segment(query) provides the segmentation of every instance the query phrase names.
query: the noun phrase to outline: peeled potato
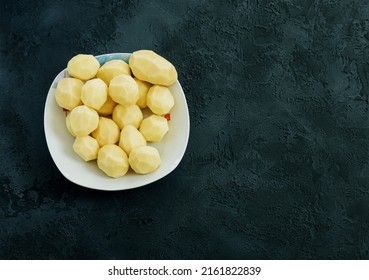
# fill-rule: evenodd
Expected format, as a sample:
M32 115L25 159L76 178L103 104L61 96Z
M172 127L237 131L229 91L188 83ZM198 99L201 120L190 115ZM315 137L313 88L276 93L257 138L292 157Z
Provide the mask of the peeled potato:
M153 113L159 115L163 115L169 113L172 108L174 105L174 99L170 91L167 87L155 85L150 88L150 89L147 94L146 100L147 104L147 105Z
M155 84L166 86L170 86L176 81L178 76L175 68L169 61L152 51L148 50L141 50L132 53L129 60L129 64L134 75L136 77L141 80L149 82Z
M101 108L103 106L107 99L107 87L103 80L99 79L100 78L96 78L88 81L83 85L81 95L81 99L84 104L85 105L93 109L97 110Z
M109 95L108 96L106 101L101 108L96 111L100 114L98 115L106 116L111 115L115 106L117 105L117 103L113 101Z
M119 104L114 108L113 112L112 117L114 121L119 127L122 130L124 126L128 125L132 125L137 128L139 127L143 118L143 116L142 112L138 106L136 105L124 106Z
M97 140L92 137L87 135L88 136L77 137L74 142L73 147L74 150L83 160L88 161L96 159L98 154L99 146Z
M101 79L108 85L109 85L111 80L116 76L123 74L131 75L131 73L130 68L128 64L122 60L112 60L107 62L102 66L99 69L96 76Z
M122 130L120 136L119 146L129 155L132 149L138 147L142 146L146 146L146 141L142 134L137 130L137 128L131 125L126 125Z
M92 132L92 136L97 140L100 146L103 146L107 144L113 144L117 142L118 142L119 138L120 132L118 125L112 120L107 118L101 117L99 119L99 123L97 129Z
M109 144L104 146L99 150L97 160L98 167L105 173L109 176L115 178L121 177L125 175L129 168L128 158L126 154L119 146L113 144Z
M136 173L141 174L146 174L150 173L154 171L159 167L161 163L161 159L158 151L156 148L149 146L143 146L139 147L133 148L129 156L129 163L131 167Z
M147 93L151 86L151 84L147 82L143 81L140 80L135 77L134 79L136 82L138 86L139 92L139 98L136 103L141 109L146 108L147 106L146 99Z
M136 103L139 97L139 95L138 86L136 82L131 76L124 74L117 76L112 79L109 86L109 94L112 99L119 104L127 106L132 105Z
M160 142L169 130L168 121L163 115L168 114L174 105L174 99L168 87L177 81L177 72L173 65L164 58L152 51L146 50L135 51L130 57L129 64L119 59L108 61L101 66L98 60L93 55L80 54L75 56L68 62L67 69L72 78L65 78L60 80L55 90L56 101L59 106L70 111L66 116L66 126L70 134L75 137L73 149L83 160L88 161L96 159L98 167L107 175L114 178L124 176L131 166L134 171L139 174L147 174L156 171L161 163L160 155L157 149L151 146L147 146L147 142ZM145 119L141 110L147 107L154 113Z
M68 110L71 110L77 106L80 105L81 101L81 90L83 85L83 81L73 78L62 78L58 83L55 92L55 97L56 101L59 106Z
M139 130L144 137L145 137L146 141L155 142L160 142L165 134L168 132L169 128L167 119L161 116L153 115L152 115L147 118L145 118L142 122Z
M68 73L72 76L79 79L84 80L88 80L95 77L100 66L100 65L97 59L92 55L83 54L79 54L75 56L68 62L67 67Z
M76 107L71 111L70 116L70 122L71 128L74 133L77 137L85 136L89 134L93 131L98 127L99 120L99 116L97 112L94 110L84 105L83 105Z
M70 120L70 112L69 112L66 117L66 126L70 134L74 137L76 137L76 136L73 131L71 127Z

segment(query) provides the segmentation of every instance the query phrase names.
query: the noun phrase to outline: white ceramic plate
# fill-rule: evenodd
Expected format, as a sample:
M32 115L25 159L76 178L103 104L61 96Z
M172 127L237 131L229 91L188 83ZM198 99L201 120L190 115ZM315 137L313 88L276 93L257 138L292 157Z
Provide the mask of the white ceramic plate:
M185 96L181 86L178 81L169 88L175 100L175 105L171 111L171 119L169 122L169 131L165 136L160 143L150 144L158 149L161 156L162 162L161 166L153 173L145 175L141 175L135 174L131 169L125 176L116 179L108 177L97 166L96 161L89 162L85 162L74 152L72 147L74 139L67 130L65 123L65 114L57 104L54 97L54 91L59 80L68 76L67 70L63 69L55 78L49 90L45 104L44 117L44 126L47 145L51 155L57 167L64 176L69 180L81 186L94 189L110 191L124 190L138 187L146 185L162 178L167 175L177 167L183 156L187 146L189 135L189 116L187 104ZM127 62L130 56L130 53L114 53L95 56L101 64L113 59L122 59Z

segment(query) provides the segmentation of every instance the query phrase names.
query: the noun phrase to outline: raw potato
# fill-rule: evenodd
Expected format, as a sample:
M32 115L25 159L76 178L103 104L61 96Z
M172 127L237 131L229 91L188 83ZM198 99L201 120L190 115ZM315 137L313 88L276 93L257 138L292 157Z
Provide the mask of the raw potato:
M81 104L81 90L83 85L83 81L73 78L62 78L58 83L55 92L55 97L56 101L59 106L68 110L71 110Z
M98 127L99 120L99 116L97 112L94 110L84 105L82 105L73 109L70 114L70 120L71 128L74 133L77 137L85 136L89 134L93 131Z
M146 141L142 134L137 130L137 128L131 125L126 125L122 130L120 136L119 146L129 155L132 149L138 147L142 146L146 146Z
M136 82L131 76L125 74L114 77L111 81L109 87L109 94L112 99L119 104L127 106L130 105L136 104L137 101L139 97L138 86Z
M115 77L119 75L124 74L131 75L131 73L130 68L128 64L122 60L112 60L107 62L102 66L99 69L96 76L101 79L109 86L111 80Z
M117 103L113 101L109 95L108 96L106 101L101 108L96 111L100 114L98 115L106 116L111 115L115 106L117 105Z
M147 82L139 80L135 76L134 79L136 82L138 86L139 92L139 98L136 103L141 109L143 109L147 107L146 99L147 93L149 90L151 86L151 84Z
M143 117L142 111L140 109L137 105L124 106L119 104L114 108L113 112L112 117L114 121L119 127L120 129L124 129L122 128L127 125L132 125L137 128L139 127L142 121Z
M97 140L90 136L83 136L81 137L77 137L74 142L73 147L74 151L84 160L86 161L90 161L96 159L98 154L99 149L99 145L97 141Z
M118 125L112 120L104 117L100 117L99 119L99 123L97 129L92 132L92 136L96 139L100 146L103 146L107 144L113 144L119 141L120 130L119 129Z
M74 77L83 80L87 80L91 79L95 77L100 66L100 65L97 59L92 55L83 54L79 54L75 56L68 62L67 69L69 74Z
M69 112L66 117L66 126L70 134L74 137L76 137L76 136L72 130L70 122L70 112Z
M160 142L169 130L167 115L174 106L174 99L168 87L176 82L178 76L175 68L169 61L152 51L147 50L135 51L130 57L129 64L119 59L108 61L101 66L98 60L93 55L80 54L75 56L68 62L67 69L72 78L64 78L59 81L55 90L55 98L58 105L68 111L65 121L69 132L74 138L73 150L85 161L97 160L98 167L107 175L114 178L122 177L127 173L130 167L138 174L146 174L156 171L161 164L161 159L158 150L151 146L147 146L147 142ZM147 106L153 114L143 120L143 111Z
M107 99L107 86L104 82L104 81L98 78L96 78L88 81L83 85L81 95L81 99L84 104L93 109L98 110L103 106Z
M172 108L174 105L174 99L170 91L167 87L155 85L150 88L150 89L147 94L146 100L147 104L147 105L153 113L159 115L163 115L169 113Z
M144 137L145 137L146 141L155 142L160 142L169 129L167 119L161 116L153 115L152 115L147 118L145 118L142 122L139 130Z
M146 174L151 173L157 169L159 167L161 163L161 159L158 151L156 148L149 146L143 146L132 149L132 150L129 156L129 163L131 167L136 173L141 174Z
M129 64L134 75L136 77L141 80L149 82L153 84L168 86L172 85L176 81L178 76L175 68L169 61L152 51L148 50L141 50L132 53L129 60Z
M97 160L98 167L105 173L109 176L115 178L121 177L125 175L129 168L128 158L126 154L119 146L113 144L109 144L104 146L99 150Z

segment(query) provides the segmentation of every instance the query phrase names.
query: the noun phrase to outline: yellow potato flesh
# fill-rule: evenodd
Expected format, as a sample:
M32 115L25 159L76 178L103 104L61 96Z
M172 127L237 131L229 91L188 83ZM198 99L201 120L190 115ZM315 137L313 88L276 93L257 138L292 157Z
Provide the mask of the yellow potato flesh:
M136 104L137 100L138 100L139 96L138 86L136 82L131 76L123 74L115 77L111 80L108 91L110 96L113 100L119 104L127 106L130 105Z
M141 50L132 53L130 57L129 64L134 75L136 77L141 80L154 84L166 86L170 86L176 81L178 76L175 68L169 61L152 51L148 50Z
M72 130L70 122L70 112L69 112L66 117L66 126L70 134L74 137L76 137L76 136Z
M85 105L93 109L97 110L101 108L103 106L107 99L107 87L105 83L101 79L97 78L88 81L83 85L81 93L81 99L84 104Z
M87 80L91 79L95 77L100 66L99 62L98 61L93 55L79 54L75 56L68 62L67 67L68 73L73 77L83 80Z
M141 174L146 174L150 173L154 171L159 167L161 163L161 159L158 151L156 148L149 146L143 146L139 147L133 148L129 156L129 163L131 167L136 173Z
M132 149L138 147L142 146L146 146L146 141L142 134L137 130L137 128L131 125L126 125L122 130L120 135L119 146L129 155Z
M169 130L168 121L162 116L170 112L174 105L174 99L168 87L177 81L178 75L175 68L169 61L152 51L142 50L133 53L130 57L128 64L122 60L110 60L100 67L100 63L94 56L82 54L74 56L68 63L67 69L72 78L65 78L60 80L55 91L55 98L58 105L70 111L65 118L66 126L70 134L76 138L73 145L74 151L85 161L97 159L97 165L107 175L114 178L123 176L128 172L130 165L137 174L147 174L157 170L161 163L160 155L157 149L151 146L147 146L147 142L160 142ZM147 107L154 113L144 120L142 109Z
M112 60L107 62L102 66L99 69L96 76L101 79L109 86L111 80L115 77L119 75L124 74L131 75L131 73L130 68L128 64L122 60Z
M107 144L113 144L117 142L118 142L119 138L120 132L118 125L112 120L107 118L101 117L99 119L99 123L97 129L92 132L92 136L97 140L100 146L103 146Z
M101 108L96 111L100 114L98 115L106 116L111 115L115 106L117 105L117 103L113 101L109 95L108 96L106 101Z
M155 85L150 88L150 89L147 94L146 100L147 104L147 105L153 113L159 115L163 115L169 113L172 108L174 105L174 99L170 91L167 87Z
M124 176L127 172L129 168L128 158L126 154L119 146L113 144L109 144L100 148L97 159L97 163L99 168L106 174L111 177L116 178Z
M70 113L70 122L71 128L74 133L77 137L84 136L88 135L98 127L99 119L99 117L98 113L94 110L84 105L82 105L73 109Z
M83 84L84 83L80 80L73 78L63 78L58 82L57 87L55 91L55 97L56 101L59 106L68 110L71 110L81 104L81 92Z
M119 127L122 130L124 126L128 125L132 125L137 128L139 127L143 118L143 116L142 112L138 106L136 105L124 106L119 104L114 108L113 112L112 117L114 121Z
M140 80L135 77L134 79L136 82L138 86L139 92L139 98L136 103L141 109L143 109L147 107L146 99L147 93L149 90L151 86L151 84L147 82L143 81Z
M145 137L146 141L155 142L160 142L169 129L168 124L168 122L164 117L155 115L152 115L147 118L145 118L142 122L139 130L144 137Z
M99 149L99 145L97 141L93 137L89 136L84 136L80 137L77 137L74 142L73 147L74 150L84 161L88 161L96 159L98 154Z

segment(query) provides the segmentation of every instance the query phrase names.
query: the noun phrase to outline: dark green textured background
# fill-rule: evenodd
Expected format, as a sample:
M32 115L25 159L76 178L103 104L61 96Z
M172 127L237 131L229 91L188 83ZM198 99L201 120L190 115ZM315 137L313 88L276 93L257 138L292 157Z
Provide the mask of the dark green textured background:
M0 24L0 185L0 258L51 259L271 259L369 259L369 1L332 0L176 1L1 1ZM187 151L179 167L172 173L156 183L134 190L110 193L90 190L72 184L59 173L48 152L43 132L43 110L47 92L52 80L72 56L79 53L131 52L138 49L152 49L166 57L176 66L188 101L191 120L191 133Z

